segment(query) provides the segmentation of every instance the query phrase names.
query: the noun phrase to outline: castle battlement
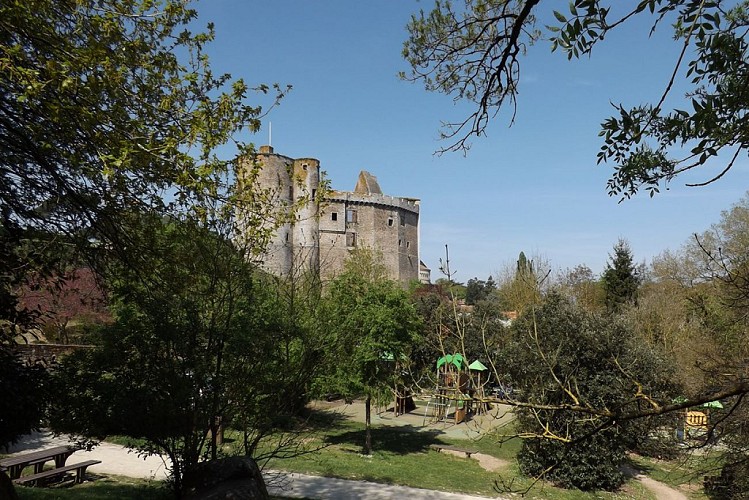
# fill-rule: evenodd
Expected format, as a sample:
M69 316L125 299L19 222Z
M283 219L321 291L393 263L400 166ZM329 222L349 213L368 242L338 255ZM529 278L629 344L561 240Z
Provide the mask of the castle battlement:
M292 158L276 153L271 146L261 146L250 162L245 163L247 169L259 164L258 187L276 193L279 206L288 206L308 194L310 198L298 209L297 220L277 227L262 258L262 266L268 271L278 275L288 275L305 269L318 272L323 279L332 277L343 269L344 262L355 248L372 248L379 253L390 277L405 284L419 278L419 221L420 199L383 194L376 177L366 171L361 171L354 191L327 191L322 201L315 198L320 182L320 162L313 158Z
M387 208L403 209L415 214L419 214L419 208L420 200L415 198L406 198L374 193L370 194L364 194L352 192L338 191L333 190L326 193L325 199L331 201L346 202L360 204L367 204L378 205Z

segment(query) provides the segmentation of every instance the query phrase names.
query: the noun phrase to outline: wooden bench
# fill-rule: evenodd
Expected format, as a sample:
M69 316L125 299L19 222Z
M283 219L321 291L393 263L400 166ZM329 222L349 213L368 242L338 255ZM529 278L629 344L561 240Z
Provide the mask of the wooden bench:
M0 470L7 470L8 474L11 479L16 479L20 477L24 468L28 466L34 466L34 472L39 474L42 470L44 465L47 461L54 460L56 468L64 466L67 458L76 451L76 447L64 446L60 446L42 450L13 456L0 460Z
M469 459L472 454L478 453L478 450L471 450L457 447L449 445L439 444L431 444L430 448L439 452L443 450L451 451L460 453L464 453Z
M13 482L19 484L27 484L35 485L39 480L56 478L72 471L76 471L76 476L75 483L82 483L84 478L87 467L93 465L101 463L101 460L90 460L83 462L69 465L36 473L28 476L23 476L14 480Z

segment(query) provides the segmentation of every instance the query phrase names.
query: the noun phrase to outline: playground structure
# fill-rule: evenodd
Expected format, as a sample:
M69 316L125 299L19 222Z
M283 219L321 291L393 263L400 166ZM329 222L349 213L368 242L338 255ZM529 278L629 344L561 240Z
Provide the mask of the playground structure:
M464 422L470 413L480 414L488 410L489 404L485 396L484 386L488 383L489 377L485 376L482 382L482 374L489 369L478 360L468 365L462 353L444 355L436 361L436 386L427 403L424 413L423 424L448 420L452 412L456 424Z
M380 361L386 365L390 366L393 376L390 390L393 398L393 413L394 417L406 414L417 408L411 392L407 385L398 374L403 371L401 363L405 357L401 357L401 359L396 359L390 352L386 352L381 356ZM381 401L379 402L376 410L379 415L387 410L388 403Z

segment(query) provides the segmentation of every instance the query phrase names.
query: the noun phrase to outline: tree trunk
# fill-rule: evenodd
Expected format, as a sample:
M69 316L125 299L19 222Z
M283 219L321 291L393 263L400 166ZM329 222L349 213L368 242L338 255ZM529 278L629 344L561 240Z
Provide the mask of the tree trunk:
M365 451L364 449L366 455L371 455L372 448L371 437L371 395L367 395L365 402Z
M211 459L216 461L217 457L217 441L218 443L217 436L218 431L217 418L219 417L213 416L211 420L210 430L211 438L210 447L211 455Z

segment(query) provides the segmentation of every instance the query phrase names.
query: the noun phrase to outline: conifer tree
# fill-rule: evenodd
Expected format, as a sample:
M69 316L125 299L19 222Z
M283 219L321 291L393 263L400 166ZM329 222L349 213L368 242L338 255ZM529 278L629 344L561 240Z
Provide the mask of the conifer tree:
M605 301L607 309L610 313L615 313L620 311L624 305L636 302L637 293L640 283L640 279L633 258L632 252L628 242L621 238L614 247L614 254L610 256L610 260L602 276L602 281L605 294Z

